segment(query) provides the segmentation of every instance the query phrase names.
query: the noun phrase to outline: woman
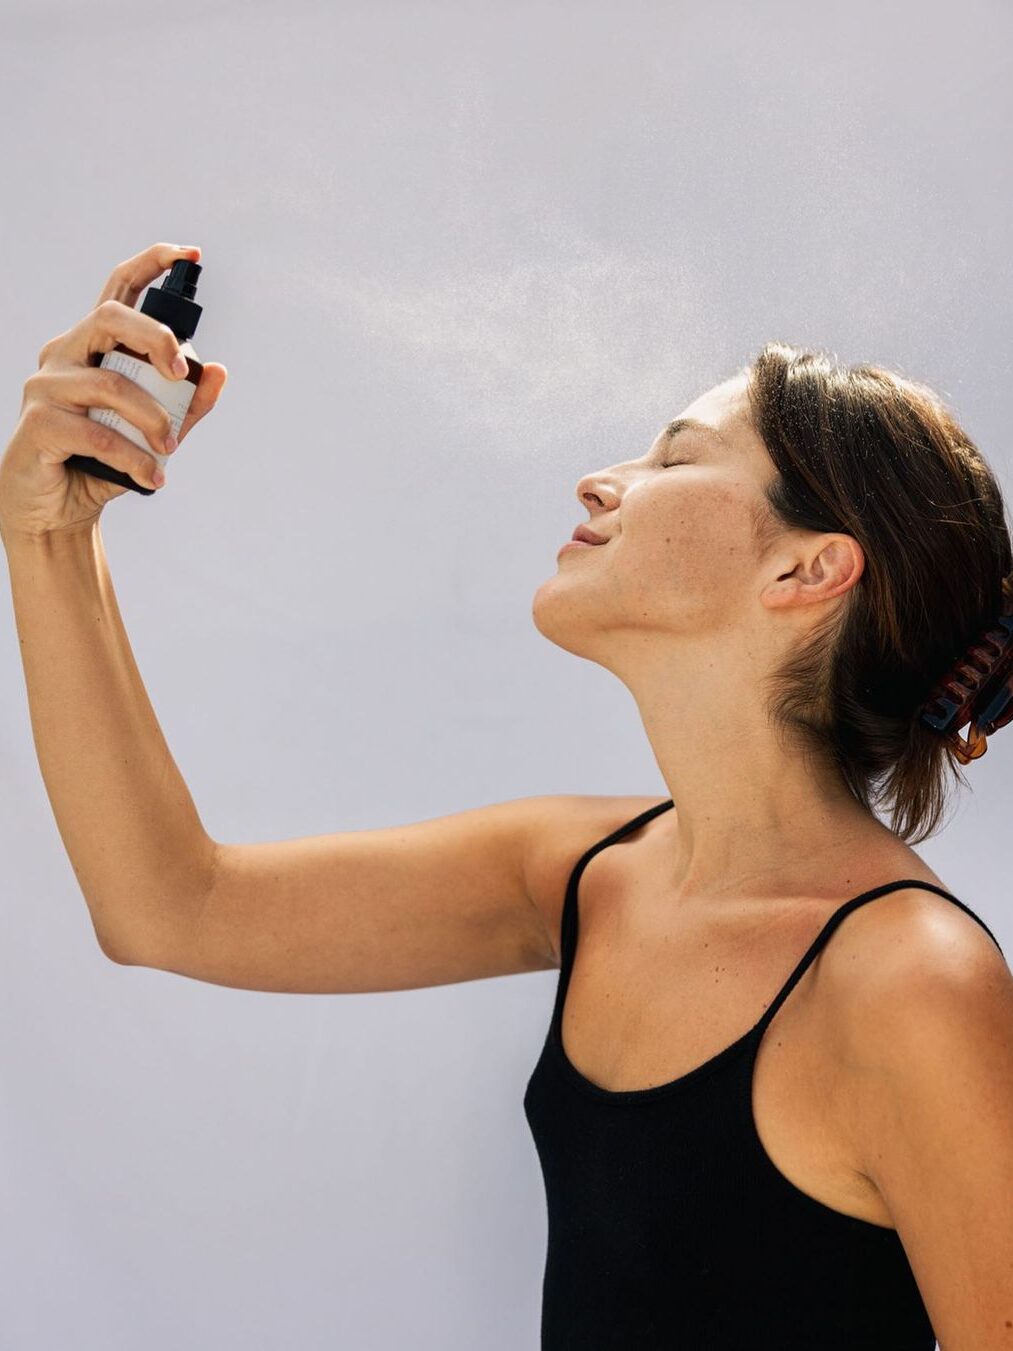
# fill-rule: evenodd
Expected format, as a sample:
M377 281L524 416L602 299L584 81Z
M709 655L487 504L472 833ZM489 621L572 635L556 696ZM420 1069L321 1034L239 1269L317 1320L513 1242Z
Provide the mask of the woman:
M1013 978L993 935L911 848L939 825L945 779L1011 717L1005 611L1013 608L1010 538L999 490L981 455L931 390L872 366L844 368L819 355L771 344L743 371L699 397L641 455L585 477L577 490L598 541L567 548L533 600L533 619L545 637L614 671L636 698L669 798L529 797L400 827L250 845L223 844L207 836L154 717L122 627L97 525L102 506L125 489L63 467L69 455L84 452L150 483L145 452L85 415L88 406L114 407L161 448L166 412L137 386L94 369L90 359L122 341L170 376L176 338L134 306L143 288L187 251L159 243L115 268L94 311L44 348L0 469L0 511L40 769L100 942L109 957L246 989L320 993L406 989L560 967L555 1009L524 1103L544 1172L550 1216L541 1337L544 1348L849 1348L987 1350L1013 1337ZM955 669L978 701L943 724L943 673L968 648L974 665ZM179 440L217 401L226 370L209 362ZM605 756L609 729L588 729Z

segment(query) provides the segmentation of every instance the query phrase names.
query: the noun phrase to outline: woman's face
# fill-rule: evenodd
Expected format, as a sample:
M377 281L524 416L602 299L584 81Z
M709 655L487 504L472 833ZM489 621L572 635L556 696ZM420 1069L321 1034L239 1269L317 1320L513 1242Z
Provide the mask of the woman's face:
M686 408L678 421L697 420L704 427L681 426L671 437L665 428L644 455L586 475L575 490L590 518L576 520L607 540L607 544L565 551L558 559L556 574L537 588L531 610L538 631L564 648L609 665L609 653L617 654L613 635L623 635L625 655L631 640L652 634L700 636L723 627L741 628L747 606L755 613L754 589L759 594L754 515L764 507L763 486L776 475L774 466L748 415L745 373L708 390Z

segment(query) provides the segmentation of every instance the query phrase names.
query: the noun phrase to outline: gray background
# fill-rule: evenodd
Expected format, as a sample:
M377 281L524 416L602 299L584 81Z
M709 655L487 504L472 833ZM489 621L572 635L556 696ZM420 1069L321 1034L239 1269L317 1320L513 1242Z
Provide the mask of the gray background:
M530 599L584 511L573 488L587 470L644 453L663 423L774 337L830 348L847 361L877 360L936 386L953 404L1009 491L1012 10L1007 3L679 3L173 4L7 2L0 70L4 146L2 397L11 430L40 345L85 316L114 264L159 239L203 246L197 352L230 368L223 399L174 458L161 494L119 497L103 515L103 538L133 648L162 727L209 832L222 841L251 841L392 825L538 793L666 794L630 696L608 673L545 642L530 621ZM0 627L4 904L0 1209L1 1351L323 1348L535 1348L546 1228L542 1182L520 1104L547 1026L557 973L345 998L238 991L106 961L97 945L35 761L12 613ZM966 772L975 789L922 854L1010 950L1013 937L1005 856L1012 746L1000 742Z

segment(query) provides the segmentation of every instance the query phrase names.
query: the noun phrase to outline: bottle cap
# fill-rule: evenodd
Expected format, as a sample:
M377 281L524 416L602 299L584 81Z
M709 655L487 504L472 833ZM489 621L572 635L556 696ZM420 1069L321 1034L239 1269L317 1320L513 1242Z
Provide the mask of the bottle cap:
M203 307L194 300L198 278L202 269L201 264L185 259L176 259L160 287L149 287L140 306L141 311L171 328L178 340L185 341L192 337L198 325Z

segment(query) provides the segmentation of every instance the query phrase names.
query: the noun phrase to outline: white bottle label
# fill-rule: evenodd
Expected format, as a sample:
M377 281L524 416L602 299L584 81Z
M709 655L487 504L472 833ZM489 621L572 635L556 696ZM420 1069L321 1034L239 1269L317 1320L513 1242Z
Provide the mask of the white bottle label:
M144 361L120 351L113 350L104 354L100 365L123 374L146 390L169 413L173 432L177 437L196 390L195 384L186 377L176 380L166 379L151 362ZM120 433L164 467L171 457L167 454L154 452L145 434L124 418L114 409L106 407L88 409L88 417ZM181 344L184 355L189 355L186 344Z

